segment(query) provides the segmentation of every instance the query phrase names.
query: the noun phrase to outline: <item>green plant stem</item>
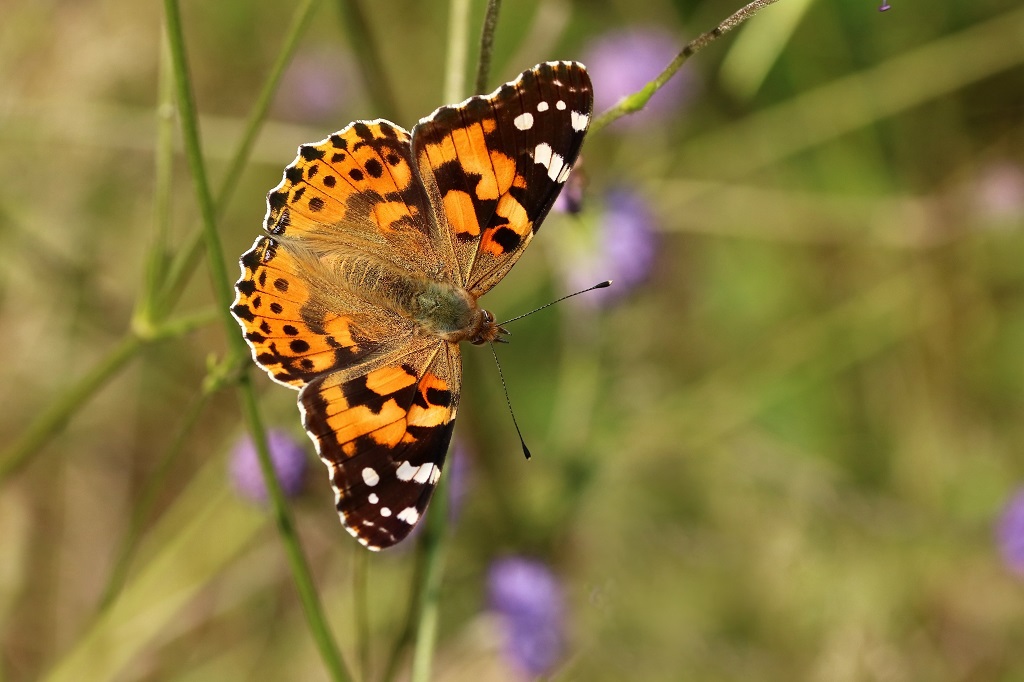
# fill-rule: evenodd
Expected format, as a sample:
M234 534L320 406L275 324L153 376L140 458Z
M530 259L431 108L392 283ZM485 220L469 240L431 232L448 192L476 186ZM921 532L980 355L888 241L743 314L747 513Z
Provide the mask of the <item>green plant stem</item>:
M442 485L436 490L429 511L421 542L421 548L424 558L424 567L419 593L420 600L411 676L412 682L426 682L430 680L434 650L436 645L440 605L440 595L446 552L446 534L448 510L447 485Z
M44 411L5 452L0 462L0 481L5 480L23 466L31 455L61 430L69 417L97 391L122 369L138 352L144 344L143 340L134 334L128 334L96 365Z
M457 102L465 97L465 84L467 57L469 38L469 14L470 4L469 0L449 0L449 30L447 42L448 50L446 61L443 95L444 102L449 103Z
M591 135L622 116L641 110L655 93L671 79L687 59L742 23L767 6L773 4L779 0L755 0L730 16L713 29L702 34L688 43L659 76L643 87L640 91L624 97L615 105L596 117L590 127Z
M395 639L385 672L381 678L381 682L394 682L398 674L400 665L407 650L413 641L416 633L417 619L423 584L423 577L425 569L425 555L422 545L418 545L415 562L410 581L411 587L402 629Z
M136 302L133 318L133 325L152 326L156 318L160 292L168 264L168 237L172 215L171 202L173 179L174 139L175 120L174 113L174 85L165 31L161 36L158 84L158 98L156 111L157 127L157 137L154 164L155 176L153 210L153 232L147 256L147 261L142 290Z
M217 195L215 213L219 217L225 212L252 151L282 77L313 16L320 0L302 0L295 10L280 51L251 110L241 137L229 163ZM168 277L161 291L160 310L166 312L173 308L198 264L205 243L203 229L199 228L186 238L184 247L177 254L170 267Z
M203 390L190 404L172 440L153 473L149 476L138 503L135 505L129 527L118 549L117 555L97 610L97 615L104 613L123 587L140 536L154 506L158 495L164 488L166 476L198 421L212 394Z
M370 679L370 639L368 593L369 551L356 551L353 556L353 598L354 618L357 641L357 652L360 676L365 680Z
M487 92L493 51L494 36L501 6L501 0L489 0L481 33L479 63L476 76L474 92L480 94Z
M401 117L398 103L384 68L380 49L369 22L361 0L336 0L336 4L343 29L355 54L359 55L358 63L362 77L362 81L368 92L377 115L397 122Z
M199 204L213 289L226 330L229 344L237 354L245 354L245 344L230 313L231 290L217 228L213 200L207 181L192 90L179 8L176 0L164 0L169 45L170 43L185 151ZM299 542L293 519L271 462L257 402L248 374L244 373L239 377L238 388L243 412L252 434L277 525L310 630L332 679L346 681L351 679L325 619L306 560Z
M208 312L201 312L173 320L155 329L129 331L105 357L38 416L15 442L0 456L0 483L22 468L32 454L59 432L70 416L121 370L133 358L144 348L153 343L170 338L178 338L211 322L213 316Z

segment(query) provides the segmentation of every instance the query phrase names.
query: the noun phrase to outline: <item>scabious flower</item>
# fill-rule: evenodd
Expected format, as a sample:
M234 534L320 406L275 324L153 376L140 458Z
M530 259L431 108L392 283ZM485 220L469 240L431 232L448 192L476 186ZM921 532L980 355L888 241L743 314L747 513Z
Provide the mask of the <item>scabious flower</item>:
M590 239L565 260L565 275L569 290L579 290L608 279L614 280L611 287L594 291L572 299L584 305L611 304L646 280L652 268L657 252L657 235L654 228L655 218L648 201L634 191L623 188L616 188L606 192L604 206Z
M634 27L603 34L592 41L584 51L584 60L594 86L595 111L600 112L616 104L622 97L637 92L657 76L678 55L684 43L669 31L655 27ZM689 98L696 85L692 72L684 66L653 96L642 110L619 119L611 126L617 128L640 127L662 122L672 117Z
M979 175L974 185L975 201L981 213L997 222L1004 222L1020 221L1024 216L1024 168L1011 162L1000 162L985 168Z
M1011 571L1024 578L1024 488L1019 488L1006 505L997 524L997 536L999 548L1004 561Z
M274 469L285 494L290 497L297 496L302 490L304 484L307 461L305 450L294 438L284 431L270 430L267 434L267 442ZM237 442L230 455L229 464L230 479L239 495L253 502L265 503L268 496L258 459L255 444L250 436L246 435Z
M359 76L352 59L348 53L335 48L315 48L297 54L288 66L275 97L273 109L276 115L291 121L320 124L336 119L342 106L360 98L362 93Z
M521 557L507 557L494 562L489 569L488 579L489 605L498 615L504 631L504 653L510 661L528 675L537 676L550 672L561 658L564 646L564 599L559 581L549 567L538 560Z

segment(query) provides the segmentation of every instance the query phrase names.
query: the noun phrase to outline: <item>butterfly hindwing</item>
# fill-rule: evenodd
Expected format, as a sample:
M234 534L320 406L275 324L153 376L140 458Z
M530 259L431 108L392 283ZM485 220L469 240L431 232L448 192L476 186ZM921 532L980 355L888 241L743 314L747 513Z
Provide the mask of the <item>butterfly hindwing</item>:
M577 158L592 114L592 87L584 66L575 62L547 62L532 68L486 97L472 97L461 104L439 108L415 127L412 134L413 154L434 209L448 229L459 270L456 281L479 297L506 275L527 246L552 205Z
M336 506L346 528L367 548L378 549L395 544L408 535L424 513L441 472L453 430L461 382L461 360L458 345L432 339L425 344L409 341L415 350L386 361L315 379L301 391L299 399L304 425L328 467L336 496Z

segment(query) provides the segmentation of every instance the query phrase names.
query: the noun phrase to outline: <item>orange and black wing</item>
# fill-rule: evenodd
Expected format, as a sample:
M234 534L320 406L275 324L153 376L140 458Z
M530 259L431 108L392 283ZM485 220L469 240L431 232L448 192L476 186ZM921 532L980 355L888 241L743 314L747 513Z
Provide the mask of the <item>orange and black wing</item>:
M232 310L252 351L253 358L275 381L298 389L315 376L350 366L376 350L380 342L395 335L391 327L404 321L387 311L369 308L359 296L342 290L331 280L331 264L347 255L369 253L382 260L424 272L439 271L442 266L431 250L427 235L432 231L431 209L414 170L408 132L386 121L356 122L320 142L301 146L294 162L285 169L281 183L268 194L264 235L240 258L241 273Z
M460 104L440 108L413 128L411 149L438 222L437 251L457 264L451 279L479 297L506 275L535 234L565 182L580 151L592 112L593 90L584 66L575 62L551 62L539 64L487 96L473 97Z
M415 337L406 346L409 350L390 354L386 359L364 366L354 373L341 372L316 378L303 388L298 397L304 425L317 447L318 454L328 466L336 497L336 506L346 529L372 551L386 548L405 538L424 514L443 467L454 426L461 382L461 360L458 345L439 340Z

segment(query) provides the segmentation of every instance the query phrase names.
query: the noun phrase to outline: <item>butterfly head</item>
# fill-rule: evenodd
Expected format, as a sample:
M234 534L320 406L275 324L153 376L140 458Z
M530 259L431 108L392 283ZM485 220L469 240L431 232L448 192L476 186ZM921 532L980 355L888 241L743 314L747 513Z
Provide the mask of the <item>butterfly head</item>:
M489 311L478 307L478 324L473 334L466 338L473 344L476 345L493 342L506 343L504 336L510 334L507 330L495 322L495 316Z

